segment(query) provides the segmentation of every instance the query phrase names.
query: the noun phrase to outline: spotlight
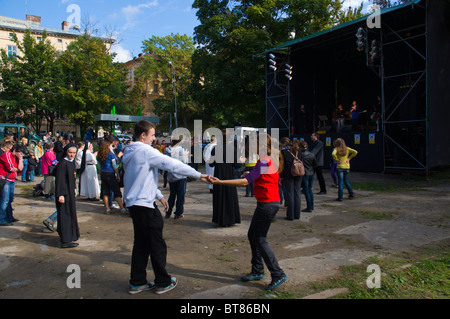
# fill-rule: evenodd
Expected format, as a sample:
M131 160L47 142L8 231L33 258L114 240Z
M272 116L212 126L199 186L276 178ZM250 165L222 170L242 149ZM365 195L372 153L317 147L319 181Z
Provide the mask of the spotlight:
M357 37L356 45L357 43L357 49L359 52L363 51L365 46L364 42L365 38L365 32L363 28L361 26L360 29L359 27L355 36Z
M380 58L380 48L379 44L377 40L373 40L371 43L371 49L370 54L372 62L375 60Z
M269 56L269 61L268 59L269 67L270 69L275 72L277 69L276 64L276 60L274 59L276 59L275 55L271 54L267 55Z
M284 70L285 76L288 80L292 80L292 66L286 63L285 65L285 69Z

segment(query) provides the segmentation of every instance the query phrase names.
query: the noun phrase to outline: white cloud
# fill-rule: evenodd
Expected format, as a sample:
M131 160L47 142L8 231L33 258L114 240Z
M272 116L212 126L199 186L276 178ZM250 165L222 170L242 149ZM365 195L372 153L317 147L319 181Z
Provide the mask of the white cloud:
M144 12L142 9L147 9L149 8L158 6L158 0L153 1L136 5L129 5L121 9L121 13L124 15L126 22L123 28L125 31L125 29L129 29L135 26L136 24L136 16Z
M118 54L114 57L114 62L126 62L131 60L132 58L130 51L124 48L119 44L116 44L112 46L111 51Z

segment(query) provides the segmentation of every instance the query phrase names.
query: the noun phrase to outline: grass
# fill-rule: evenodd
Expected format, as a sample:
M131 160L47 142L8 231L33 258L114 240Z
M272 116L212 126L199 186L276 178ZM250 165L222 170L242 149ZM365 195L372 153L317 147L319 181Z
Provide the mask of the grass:
M351 184L353 189L358 190L369 191L382 192L386 193L388 192L409 191L420 190L421 188L420 186L414 185L409 185L404 183L402 184L392 184L376 182L352 182Z
M262 297L286 299L297 299L329 289L340 288L348 288L348 292L334 297L336 299L448 299L450 295L450 253L434 250L438 255L428 257L422 254L405 256L397 255L386 257L370 257L364 264L341 267L338 275L323 280L305 284L286 291L276 291ZM372 272L366 272L369 264L376 264L380 266L381 272L380 288L368 288L367 281Z
M349 211L351 212L360 213L364 215L366 217L370 219L381 220L392 219L395 217L391 214L387 213L381 213L373 212L365 210L353 210L353 209Z

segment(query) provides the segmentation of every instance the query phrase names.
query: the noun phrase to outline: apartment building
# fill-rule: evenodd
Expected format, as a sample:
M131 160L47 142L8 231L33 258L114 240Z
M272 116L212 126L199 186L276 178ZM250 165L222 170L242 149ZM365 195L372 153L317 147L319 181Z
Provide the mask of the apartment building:
M17 35L19 42L21 42L26 31L29 29L32 35L37 41L42 40L42 36L45 29L47 35L47 39L59 53L61 53L66 50L69 44L77 39L80 33L69 29L69 24L66 20L61 23L61 29L45 27L41 25L41 17L27 14L26 16L26 20L22 20L3 16L0 16L0 49L4 49L8 54L10 56L20 56L21 54L18 49L12 38L13 32ZM66 120L62 114L59 114L59 118L54 122L54 131L65 132L73 132L75 127ZM109 50L114 41L113 39L105 38L101 38ZM46 122L44 121L42 129L45 131Z
M164 97L164 92L161 84L163 80L160 78L156 78L145 81L143 89L142 100L142 116L155 116L154 109L153 100L157 98ZM141 54L129 61L125 63L125 67L128 71L127 76L127 83L130 87L130 89L135 85L136 81L136 69L140 67L143 63L144 56L148 56L148 54Z
M0 16L0 49L5 49L9 55L16 55L20 54L15 44L12 39L12 34L15 32L18 38L20 42L28 28L37 40L41 40L44 29L47 33L47 38L56 49L59 52L63 52L72 41L76 40L80 33L69 29L69 24L66 20L61 23L61 29L51 28L45 27L41 25L41 17L32 15L26 15L26 20L22 20L3 16ZM112 39L102 38L107 46L108 47L112 46L113 41Z

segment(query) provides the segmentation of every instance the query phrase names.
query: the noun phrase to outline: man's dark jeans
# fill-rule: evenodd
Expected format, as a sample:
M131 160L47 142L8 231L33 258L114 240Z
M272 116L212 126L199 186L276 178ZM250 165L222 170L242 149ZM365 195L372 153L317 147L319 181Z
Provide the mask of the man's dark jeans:
M184 210L184 206L186 189L186 185L187 179L182 179L175 182L169 182L170 192L169 198L168 200L169 208L167 213L170 215L172 212L173 208L175 204L175 198L176 200L175 212L174 214L179 216L179 215L183 214Z

